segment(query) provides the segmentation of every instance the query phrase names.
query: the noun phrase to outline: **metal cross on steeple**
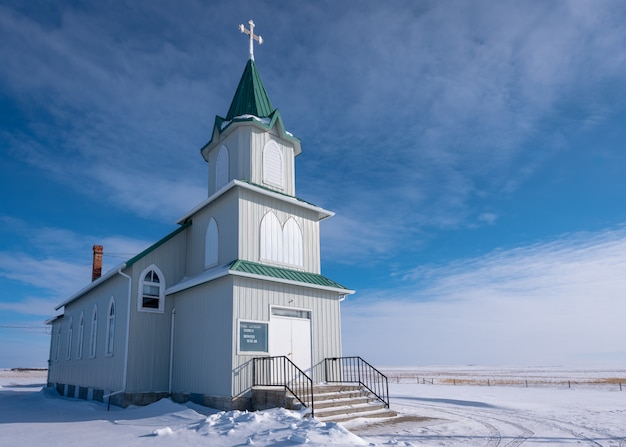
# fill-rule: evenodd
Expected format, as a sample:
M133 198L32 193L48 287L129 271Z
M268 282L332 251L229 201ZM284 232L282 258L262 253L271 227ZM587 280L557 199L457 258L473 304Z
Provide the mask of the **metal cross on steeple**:
M263 43L262 37L254 34L254 29L255 25L252 19L248 23L250 27L249 31L243 24L239 24L239 30L243 33L250 35L250 60L254 60L253 40L257 40L259 44Z

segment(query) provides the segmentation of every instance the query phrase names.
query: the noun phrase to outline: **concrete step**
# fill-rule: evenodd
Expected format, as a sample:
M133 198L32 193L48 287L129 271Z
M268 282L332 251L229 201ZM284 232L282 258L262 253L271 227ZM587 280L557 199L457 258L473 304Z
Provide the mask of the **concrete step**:
M331 385L314 385L313 392L315 418L322 421L343 422L358 418L392 418L398 415L387 407L382 402L366 389L359 386L340 384ZM283 392L284 406L288 408L299 409L301 405L292 394ZM294 390L303 400L308 408L310 408L310 394L304 393L300 390Z
M316 418L324 421L333 419L347 419L345 418L353 419L359 417L364 417L363 414L377 414L387 409L382 402L377 403L368 403L352 405L348 405L340 407L334 407L319 409L315 408L315 416Z
M326 399L318 399L316 398L314 402L316 411L320 409L330 408L335 407L342 407L351 406L370 403L375 400L369 395L364 394L355 397L353 396L341 397L340 395L337 397Z
M397 413L394 411L384 407L381 409L370 411L364 411L356 413L347 414L330 416L320 416L319 418L316 411L316 418L323 422L345 422L360 418L364 418L371 419L375 418L380 419L392 419L397 417Z

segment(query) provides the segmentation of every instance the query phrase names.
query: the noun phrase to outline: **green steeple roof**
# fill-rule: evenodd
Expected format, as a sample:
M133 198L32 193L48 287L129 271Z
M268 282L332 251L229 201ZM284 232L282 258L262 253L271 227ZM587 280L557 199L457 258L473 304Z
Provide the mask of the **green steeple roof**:
M219 135L235 123L248 122L265 129L270 130L276 126L281 137L292 142L294 146L294 156L300 155L301 151L300 140L292 134L286 131L279 110L273 108L262 82L253 59L249 59L243 73L226 117L216 116L211 140L201 148L201 152L206 161L208 161L208 154L220 140Z
M274 110L260 77L253 60L249 59L241 78L227 115L225 120L231 120L236 117L249 114L261 118L269 117Z

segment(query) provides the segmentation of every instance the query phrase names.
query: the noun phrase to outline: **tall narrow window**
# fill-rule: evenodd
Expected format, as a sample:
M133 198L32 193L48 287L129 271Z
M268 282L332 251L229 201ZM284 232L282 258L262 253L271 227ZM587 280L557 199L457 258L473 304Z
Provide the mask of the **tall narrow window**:
M56 337L55 357L55 361L58 361L59 359L60 353L61 333L61 325L59 322L58 327L58 331Z
M164 294L165 286L163 276L159 269L156 266L152 265L142 272L139 284L139 310L151 312L164 312Z
M227 184L229 179L229 154L228 150L226 146L222 145L219 150L217 157L216 166L216 191L217 191Z
M281 149L275 141L271 140L264 146L263 153L263 183L283 189L283 158Z
M218 264L218 245L219 241L217 224L214 218L211 218L208 225L206 234L205 239L205 268L212 267Z
M289 218L285 224L283 230L284 262L288 264L299 266L303 266L303 243L301 230L294 218Z
M260 229L260 258L266 260L278 262L282 262L283 243L282 230L280 223L276 215L270 211L262 218Z
M114 351L114 345L115 323L115 304L114 299L115 298L111 297L107 318L106 346L106 356L112 356Z
M66 359L70 361L71 355L72 346L73 328L73 319L74 318L70 317L68 331L67 344L67 348Z
M81 310L80 321L79 319L78 338L77 353L76 357L77 359L81 359L83 354L83 350L84 330L84 314Z
M97 332L97 306L94 306L92 317L91 325L90 342L90 347L89 354L90 358L96 358Z

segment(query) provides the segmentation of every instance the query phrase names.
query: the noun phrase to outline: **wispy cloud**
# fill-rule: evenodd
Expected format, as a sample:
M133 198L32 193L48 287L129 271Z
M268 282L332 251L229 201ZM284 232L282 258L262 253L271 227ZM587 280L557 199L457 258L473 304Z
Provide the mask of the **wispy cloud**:
M5 309L38 315L42 312L51 312L29 304L39 300L48 304L53 301L57 304L88 284L91 279L92 244L98 243L105 247L105 255L103 261L103 270L107 271L145 249L153 242L117 236L102 236L83 234L64 229L32 225L14 217L2 216L0 222L9 224L14 234L19 234L22 247L18 249L6 248L0 251L0 278L13 281L19 284L33 287L41 292L40 297L30 297L11 292L13 288L6 281L0 299Z
M622 341L626 334L621 318L625 309L623 297L626 292L626 281L623 274L626 268L626 232L623 228L594 234L584 233L568 235L557 241L495 252L479 258L470 259L436 267L421 268L405 272L398 277L398 287L388 291L367 291L348 300L343 310L345 341L349 351L367 350L377 363L397 362L397 355L387 355L387 340L396 340L393 352L403 352L403 364L471 363L497 362L515 364L577 364L624 361L616 354L624 351ZM377 329L363 331L364 327Z
M614 113L605 95L596 94L596 85L609 83L624 94L626 34L621 25L625 13L619 2L509 3L448 1L421 5L409 1L396 4L369 2L366 8L320 4L272 9L251 6L273 51L259 48L261 73L275 104L282 109L287 125L303 140L305 169L298 170L299 192L325 206L370 224L352 228L354 256L376 253L379 247L399 246L409 237L408 230L494 224L477 203L481 198L510 194L526 182L550 157L567 147L563 135L596 126ZM226 19L243 20L228 7L189 2L174 12L165 2L153 2L148 11L116 2L87 11L61 7L52 14L23 14L1 7L0 22L4 44L0 52L6 68L0 76L22 98L30 119L28 132L17 129L4 136L17 155L75 190L133 214L169 222L205 196L206 167L197 150L208 139L213 115L225 113L243 64L231 53L245 53L241 39ZM579 113L570 121L554 121L555 113L566 104L574 104ZM370 238L371 227L379 227L377 239ZM36 120L41 115L51 117L51 121Z
M402 244L407 237L406 228L453 228L466 225L493 224L492 214L484 214L478 203L486 197L505 197L520 188L555 155L571 149L571 142L583 128L588 130L615 112L613 103L597 90L599 85L614 84L623 99L626 66L622 49L626 36L619 18L626 14L617 2L606 2L601 5L582 2L512 4L508 2L440 2L419 8L406 8L401 15L378 3L375 14L353 11L330 22L325 34L335 43L331 50L320 46L313 60L334 76L320 76L314 68L298 75L317 78L316 90L338 92L330 110L322 103L328 99L322 94L304 100L307 91L301 91L301 115L308 119L323 110L324 125L323 136L307 135L303 140L317 142L314 155L303 154L303 158L314 158L319 169L304 174L303 187L327 199L339 214L354 212L365 222L376 223L383 216L393 216L395 229L384 234L391 244ZM368 247L374 252L375 248L363 232L359 252ZM564 121L563 108L577 111ZM330 163L341 153L343 161Z

